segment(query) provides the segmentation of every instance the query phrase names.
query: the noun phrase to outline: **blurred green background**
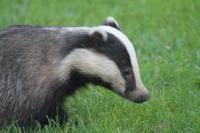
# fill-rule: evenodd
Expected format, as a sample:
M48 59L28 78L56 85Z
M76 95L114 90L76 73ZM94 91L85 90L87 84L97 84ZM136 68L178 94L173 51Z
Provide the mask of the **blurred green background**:
M170 0L166 1L160 0L89 0L82 1L74 0L0 0L0 28L4 28L13 24L23 24L53 26L96 26L102 23L107 16L111 16L115 17L120 25L122 32L126 34L134 44L136 51L140 68L142 80L151 93L151 100L144 104L140 105L132 103L122 98L107 90L97 86L89 85L73 96L66 99L65 108L70 116L63 129L56 121L49 122L51 123L42 128L39 126L27 130L30 132L77 132L97 132L114 133L153 132L193 132L195 133L200 132L200 43L200 0ZM21 132L21 129L14 125L12 125L1 131L4 132Z

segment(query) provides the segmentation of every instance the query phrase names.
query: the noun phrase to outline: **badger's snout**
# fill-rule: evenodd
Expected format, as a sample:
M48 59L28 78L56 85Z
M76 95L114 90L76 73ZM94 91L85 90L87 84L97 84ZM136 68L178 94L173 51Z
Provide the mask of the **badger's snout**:
M138 103L142 103L149 100L150 98L150 96L149 92L142 92L142 93L138 95L134 98L133 99L134 102ZM133 93L134 93L134 92L133 91Z
M126 98L136 103L142 103L149 100L150 98L150 94L147 90L146 88L137 88L132 91L127 92L126 94Z

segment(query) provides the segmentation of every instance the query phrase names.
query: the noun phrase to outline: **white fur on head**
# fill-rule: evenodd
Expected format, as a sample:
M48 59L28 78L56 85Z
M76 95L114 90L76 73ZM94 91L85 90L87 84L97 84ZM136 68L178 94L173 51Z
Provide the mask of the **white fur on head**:
M57 70L57 74L58 76L62 81L67 80L68 76L72 70L75 70L83 74L89 75L91 76L98 77L104 81L111 84L111 85L116 92L123 94L125 90L126 87L124 78L122 76L120 71L115 63L116 62L114 62L105 56L88 49L82 49L76 49L72 51L69 55L62 60L58 66Z

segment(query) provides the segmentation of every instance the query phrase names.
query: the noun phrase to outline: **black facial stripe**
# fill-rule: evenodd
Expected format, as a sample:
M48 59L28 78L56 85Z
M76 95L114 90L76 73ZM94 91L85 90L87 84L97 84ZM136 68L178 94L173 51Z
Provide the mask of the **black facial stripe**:
M68 40L63 42L68 42L68 44L66 44L66 48L61 49L61 50L63 54L63 59L66 55L66 53L68 53L74 49L79 48L91 49L97 52L106 56L112 60L116 63L126 82L127 87L126 90L126 91L130 91L136 88L136 83L134 75L132 70L132 66L130 61L130 57L125 47L116 37L111 34L108 33L108 39L106 42L103 40L96 40L91 38L88 34L89 33L79 32L81 33L75 32L77 33L66 33L66 36L62 35L64 36L64 40Z
M135 88L136 88L136 83L134 75L132 70L132 66L130 61L130 57L124 45L115 37L111 34L108 33L108 38L107 42L95 42L98 43L92 46L96 46L94 48L96 51L105 55L115 62L119 68L120 71L126 82L127 88L125 89L131 90Z

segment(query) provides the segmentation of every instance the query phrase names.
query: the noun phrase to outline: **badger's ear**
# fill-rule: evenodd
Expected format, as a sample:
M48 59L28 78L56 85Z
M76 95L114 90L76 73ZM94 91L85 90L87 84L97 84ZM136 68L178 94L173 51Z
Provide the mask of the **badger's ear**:
M110 17L107 17L105 21L104 21L102 25L105 25L110 26L119 30L120 30L119 24L118 23L113 17L109 16Z
M97 28L93 30L90 32L90 38L91 36L94 40L98 40L106 42L108 37L108 34L104 31L101 29Z

